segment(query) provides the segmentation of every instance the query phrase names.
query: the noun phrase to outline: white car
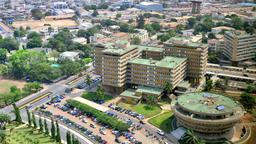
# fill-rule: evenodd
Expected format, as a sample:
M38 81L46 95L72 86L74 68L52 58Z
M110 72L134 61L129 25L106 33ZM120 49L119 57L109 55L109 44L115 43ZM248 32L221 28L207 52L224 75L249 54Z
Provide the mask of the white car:
M157 132L159 135L163 136L164 134L164 132L163 131L159 129Z
M83 119L82 120L83 123L88 123L87 119L85 118Z

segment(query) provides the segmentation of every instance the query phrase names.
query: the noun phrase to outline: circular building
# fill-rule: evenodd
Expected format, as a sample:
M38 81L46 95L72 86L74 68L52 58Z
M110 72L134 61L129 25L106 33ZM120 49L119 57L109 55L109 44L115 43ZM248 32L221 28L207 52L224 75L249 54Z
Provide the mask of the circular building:
M243 109L239 103L229 98L224 96L211 93L199 92L197 93L190 93L179 96L172 108L175 116L177 120L178 124L186 128L191 129L197 133L201 134L202 137L210 137L215 139L217 138L221 138L225 137L225 133L229 132L233 127L240 119L244 113Z

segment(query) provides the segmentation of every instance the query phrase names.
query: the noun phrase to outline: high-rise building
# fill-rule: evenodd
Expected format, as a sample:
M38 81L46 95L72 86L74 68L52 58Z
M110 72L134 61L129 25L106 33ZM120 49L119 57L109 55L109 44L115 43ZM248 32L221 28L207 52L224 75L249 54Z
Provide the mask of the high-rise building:
M101 64L102 64L101 68L102 84L105 89L109 92L114 94L118 94L125 90L125 85L127 81L127 79L128 61L134 58L136 58L140 56L139 49L136 47L131 47L129 43L126 41L119 41L114 44L101 51L102 56L101 57Z
M191 83L197 84L201 82L200 81L204 76L206 72L207 58L208 54L208 49L206 44L202 44L201 42L193 42L192 39L180 37L174 37L165 42L164 44L165 52L165 56L173 56L187 58L187 75Z
M249 34L244 31L227 31L224 36L224 49L223 53L228 59L232 61L233 65L237 65L239 62L251 59L255 57L256 49L256 34Z
M133 59L129 61L129 73L128 77L129 81L128 82L133 85L139 85L148 86L152 87L163 88L166 82L168 82L174 87L176 87L179 83L185 79L186 75L186 58L171 57L169 56L159 60L145 59L139 58Z

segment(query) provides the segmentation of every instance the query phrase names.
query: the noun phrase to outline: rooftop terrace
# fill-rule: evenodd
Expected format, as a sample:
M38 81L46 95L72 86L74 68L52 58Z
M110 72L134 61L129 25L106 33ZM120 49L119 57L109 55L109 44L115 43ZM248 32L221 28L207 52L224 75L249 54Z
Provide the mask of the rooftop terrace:
M165 50L163 48L153 47L148 46L136 45L131 45L131 47L138 47L140 50L145 51L159 52L163 52Z
M206 45L200 42L192 42L194 41L190 38L182 37L174 37L170 38L166 43L165 41L165 45L169 45L180 46L185 46L193 48L206 47Z
M197 113L214 114L222 114L226 113L235 112L239 107L240 109L240 104L234 101L229 98L222 95L215 94L211 93L200 92L196 93L189 93L178 97L177 103L184 108Z
M155 66L160 67L173 69L173 68L177 67L177 66L187 60L185 58L175 57L168 56L163 59L159 61L150 59L147 59L137 58L129 61L129 63L136 64L146 65L151 66Z

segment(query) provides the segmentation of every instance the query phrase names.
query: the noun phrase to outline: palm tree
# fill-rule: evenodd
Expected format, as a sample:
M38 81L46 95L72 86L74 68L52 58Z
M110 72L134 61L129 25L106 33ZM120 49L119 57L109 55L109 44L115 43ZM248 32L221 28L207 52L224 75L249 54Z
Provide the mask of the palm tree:
M86 79L86 83L90 88L90 86L92 82L91 78L89 74L87 74Z
M204 142L198 138L197 137L193 131L191 130L187 130L185 134L185 136L184 134L180 141L181 144L204 144Z
M173 88L172 86L173 85L168 82L167 81L164 85L164 95L167 96L171 93Z

